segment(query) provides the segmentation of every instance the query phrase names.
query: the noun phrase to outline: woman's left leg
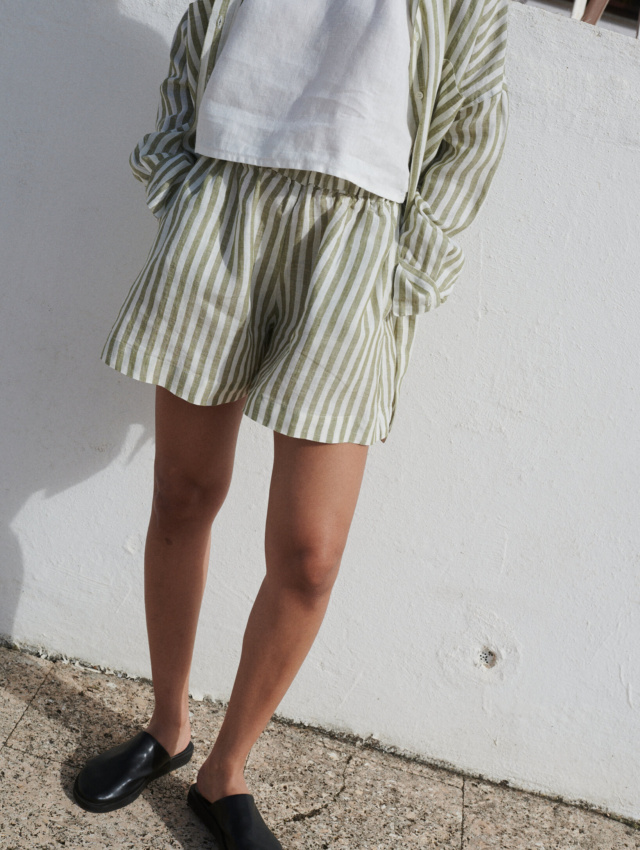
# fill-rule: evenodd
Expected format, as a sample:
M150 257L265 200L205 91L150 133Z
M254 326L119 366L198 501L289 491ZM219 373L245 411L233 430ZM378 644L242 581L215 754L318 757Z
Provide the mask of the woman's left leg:
M245 763L252 748L294 679L319 631L339 568L359 494L369 446L350 443L329 444L294 438L274 432L274 457L265 532L266 574L251 610L244 636L240 661L226 714L212 751L198 772L197 786L202 795L212 802L224 796L249 792L244 777Z

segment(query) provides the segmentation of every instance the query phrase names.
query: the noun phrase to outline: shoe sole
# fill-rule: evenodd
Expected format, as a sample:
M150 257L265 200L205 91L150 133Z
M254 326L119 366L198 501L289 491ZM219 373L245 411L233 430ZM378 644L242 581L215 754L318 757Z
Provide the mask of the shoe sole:
M213 817L205 806L198 797L194 794L192 789L190 788L187 798L187 804L208 828L215 838L220 850L227 850L227 844L222 831Z
M125 807L135 800L147 786L152 781L187 764L191 760L194 749L192 741L183 752L176 755L161 769L145 778L139 787L124 797L114 802L104 803L95 803L83 797L80 793L78 787L78 778L74 781L73 794L75 802L86 811L97 813L105 813Z

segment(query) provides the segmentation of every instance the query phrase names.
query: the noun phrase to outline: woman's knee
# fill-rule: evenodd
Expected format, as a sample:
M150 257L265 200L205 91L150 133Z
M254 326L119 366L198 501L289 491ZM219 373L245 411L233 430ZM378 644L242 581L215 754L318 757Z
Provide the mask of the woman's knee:
M267 574L270 580L309 599L323 598L330 594L338 574L344 547L339 542L324 540L306 540L279 546L266 551Z
M168 468L157 465L154 472L153 515L158 524L164 527L171 526L175 527L187 523L212 522L224 502L230 486L230 477L222 474L204 480L177 468Z

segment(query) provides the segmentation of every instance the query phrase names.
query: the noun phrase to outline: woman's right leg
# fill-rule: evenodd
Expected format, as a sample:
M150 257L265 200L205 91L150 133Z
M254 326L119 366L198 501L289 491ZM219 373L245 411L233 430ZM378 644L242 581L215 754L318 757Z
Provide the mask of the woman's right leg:
M146 730L158 740L172 756L184 749L191 739L188 706L189 676L199 614L208 571L211 525L226 497L231 481L238 433L246 398L212 407L195 405L181 399L160 387L156 389L156 445L153 502L145 549L144 576L145 606L155 703L153 714Z

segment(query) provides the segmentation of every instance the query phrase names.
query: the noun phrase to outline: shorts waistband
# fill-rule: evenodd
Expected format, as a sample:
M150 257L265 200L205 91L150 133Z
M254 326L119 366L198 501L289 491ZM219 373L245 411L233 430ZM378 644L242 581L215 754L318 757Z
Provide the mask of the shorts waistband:
M277 173L285 176L297 183L304 185L310 185L322 188L333 193L346 194L356 198L362 198L369 201L381 202L393 206L400 206L397 202L366 189L345 178L328 173L311 170L290 168L275 166L256 165L245 163L238 163L247 168L253 168Z

